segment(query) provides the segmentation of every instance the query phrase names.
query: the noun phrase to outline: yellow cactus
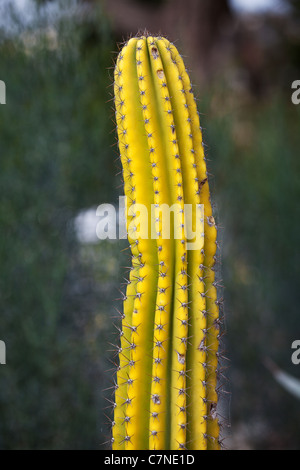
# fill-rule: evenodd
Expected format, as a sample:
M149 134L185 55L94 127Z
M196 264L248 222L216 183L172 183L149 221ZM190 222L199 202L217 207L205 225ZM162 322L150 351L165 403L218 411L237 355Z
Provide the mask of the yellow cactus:
M132 256L132 266L124 299L114 410L112 449L119 450L219 449L219 425L217 413L217 374L219 339L219 312L214 270L217 232L212 212L199 118L189 78L182 60L175 46L162 37L143 36L130 39L120 52L116 63L114 84L117 130L123 171L124 191L127 201L127 227ZM194 208L203 207L202 233L197 232L199 212L195 209L190 219L193 242L199 235L203 238L199 246L189 248L190 241L187 230L186 204ZM172 213L173 217L168 234L163 222L165 215Z

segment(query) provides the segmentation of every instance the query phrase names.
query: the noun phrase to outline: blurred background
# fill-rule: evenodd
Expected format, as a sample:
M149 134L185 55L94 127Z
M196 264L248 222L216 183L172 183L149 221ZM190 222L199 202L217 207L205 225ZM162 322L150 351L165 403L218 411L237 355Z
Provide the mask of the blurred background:
M7 365L0 365L0 449L104 449L109 447L112 387L115 356L117 310L121 307L120 292L129 260L125 241L99 241L95 236L95 209L101 203L117 204L122 188L114 122L112 91L113 66L121 42L140 31L166 35L180 50L191 75L202 121L216 216L220 226L221 264L225 319L224 352L227 368L222 372L224 446L229 449L300 449L300 400L276 380L277 367L300 381L300 365L293 364L291 344L300 337L299 303L300 235L300 106L292 103L292 82L300 79L300 5L298 0L121 0L2 0L0 6L0 79L6 83L6 104L0 106L0 270L0 339L6 343Z

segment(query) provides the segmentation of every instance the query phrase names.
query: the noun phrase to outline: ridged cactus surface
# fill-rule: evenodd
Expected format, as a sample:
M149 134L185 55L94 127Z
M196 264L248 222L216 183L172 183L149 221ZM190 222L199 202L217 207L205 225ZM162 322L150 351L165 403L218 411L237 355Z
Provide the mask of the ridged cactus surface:
M119 360L114 402L113 449L143 450L219 449L219 425L217 413L217 376L219 337L219 311L214 270L217 232L212 211L199 117L189 78L182 59L174 45L162 37L143 36L130 39L119 53L115 69L114 85L117 129L123 173L124 191L127 201L127 226L132 262L123 304L122 325L118 354ZM184 208L188 204L195 208L203 207L202 218L201 247L189 250ZM162 224L166 208L173 208L169 235ZM193 211L191 226L195 229L199 212Z

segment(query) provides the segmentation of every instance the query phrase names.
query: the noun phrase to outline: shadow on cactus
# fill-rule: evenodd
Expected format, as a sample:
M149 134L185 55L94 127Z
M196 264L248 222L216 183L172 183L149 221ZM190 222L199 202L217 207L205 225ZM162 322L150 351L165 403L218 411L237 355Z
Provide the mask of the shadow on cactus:
M199 116L190 81L182 59L174 45L164 38L149 36L131 38L120 51L116 64L114 85L117 131L123 171L124 191L127 201L127 228L132 260L126 291L124 295L120 341L118 352L119 360L115 390L112 446L114 450L163 450L192 449L201 450L220 449L220 427L217 409L218 401L217 380L218 376L220 321L215 268L217 241L217 229L212 210ZM163 209L170 208L169 237L163 233ZM187 230L186 206L193 206L190 222L190 239ZM198 207L202 207L202 229L200 235L197 226ZM153 227L152 236L142 236L143 228ZM203 243L189 246L199 234ZM145 213L140 207L148 209Z

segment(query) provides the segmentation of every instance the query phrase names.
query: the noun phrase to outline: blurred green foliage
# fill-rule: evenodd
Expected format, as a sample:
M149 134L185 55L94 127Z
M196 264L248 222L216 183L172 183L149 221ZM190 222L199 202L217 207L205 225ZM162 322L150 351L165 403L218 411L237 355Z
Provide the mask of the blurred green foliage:
M212 174L217 215L220 226L221 262L221 273L224 287L225 325L224 355L231 360L223 364L229 368L224 373L230 384L224 382L224 388L231 393L230 420L233 425L243 423L249 428L250 446L257 449L276 448L299 449L299 402L278 387L265 365L266 358L271 358L295 376L299 376L298 368L291 361L291 344L299 335L299 302L300 255L297 246L300 239L300 184L299 180L300 168L299 152L300 146L300 107L291 104L291 91L288 87L283 90L273 89L257 102L246 94L233 91L219 81L210 88L210 93L200 103L203 119L204 133L208 146L207 154Z
M97 448L104 439L103 393L104 383L105 355L110 324L107 319L113 310L112 297L118 272L117 259L111 245L102 244L93 248L79 249L74 230L74 218L80 209L105 202L113 202L116 195L114 139L110 99L110 78L108 70L112 63L111 51L113 47L107 24L101 15L92 23L62 20L55 31L44 24L25 28L20 25L17 38L2 34L0 45L0 73L7 86L7 104L0 107L1 132L0 215L1 236L0 247L1 278L0 283L0 338L6 342L8 364L0 369L0 449ZM97 41L94 47L85 48L85 42L91 29L97 33Z

